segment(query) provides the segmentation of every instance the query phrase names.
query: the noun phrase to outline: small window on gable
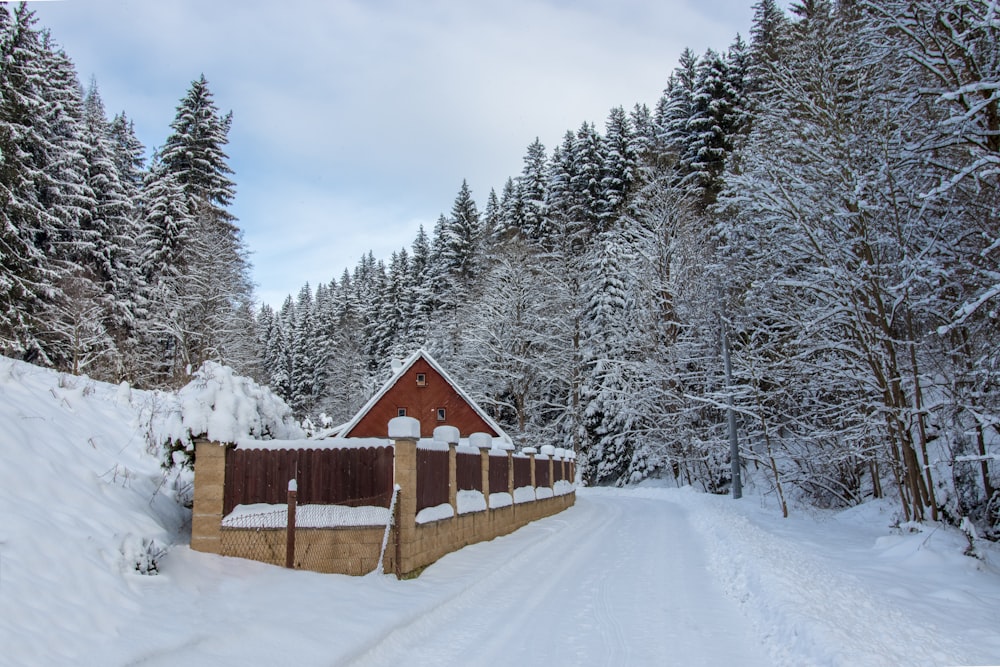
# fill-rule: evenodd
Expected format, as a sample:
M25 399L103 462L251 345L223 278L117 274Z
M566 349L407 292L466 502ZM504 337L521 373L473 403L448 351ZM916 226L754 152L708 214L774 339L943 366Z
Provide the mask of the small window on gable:
M404 407L402 407L397 409L397 416L400 417L405 417L407 414L407 409Z
M426 373L416 373L416 383L418 387L425 387L427 383L426 380Z
M438 408L437 411L437 421L441 421L442 422L446 420L446 409L444 408Z

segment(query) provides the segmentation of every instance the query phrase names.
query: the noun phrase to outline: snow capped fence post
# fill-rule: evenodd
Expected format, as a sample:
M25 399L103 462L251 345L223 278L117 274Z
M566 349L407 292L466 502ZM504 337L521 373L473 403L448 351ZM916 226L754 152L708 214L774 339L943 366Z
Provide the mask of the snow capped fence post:
M388 434L394 445L394 472L395 482L399 489L399 496L397 500L398 517L397 528L397 537L398 543L396 569L398 573L406 573L415 568L411 565L412 555L409 550L415 539L417 506L417 444L420 438L420 422L413 417L395 417L388 422Z
M547 464L548 468L547 485L550 489L554 487L554 461L556 449L553 445L543 445L541 448L541 453L549 458Z
M460 439L460 431L455 427L444 425L435 428L433 432L433 437L435 441L447 443L449 455L448 461L449 469L449 501L456 516L458 512L457 497L457 446Z
M531 486L533 489L536 485L536 473L535 464L536 458L535 458L537 451L535 447L527 447L522 449L522 453L528 456L530 461L531 481Z
M480 449L481 463L482 491L484 498L488 501L490 494L490 457L489 452L493 445L491 435L478 432L470 435L469 440L470 446Z
M286 552L285 567L294 569L295 547L296 510L297 500L297 480L294 478L288 481L287 505L286 546Z

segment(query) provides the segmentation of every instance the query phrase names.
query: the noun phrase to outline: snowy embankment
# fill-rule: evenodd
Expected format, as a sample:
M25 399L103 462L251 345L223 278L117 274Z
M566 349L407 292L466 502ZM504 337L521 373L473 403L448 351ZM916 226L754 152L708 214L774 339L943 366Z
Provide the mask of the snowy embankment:
M740 501L683 490L640 488L630 491L634 496L658 498L684 507L708 554L707 567L729 598L736 600L771 653L774 664L902 665L1000 664L1000 552L995 545L979 543L982 560L963 555L969 543L961 532L945 525L895 527L897 505L886 500L839 512L800 508L788 519L782 519L773 504L751 496Z
M183 479L164 475L157 459L148 452L143 423L162 408L163 395L140 392L49 371L0 356L0 590L0 664L69 664L92 652L96 642L125 638L143 603L133 587L155 580L140 573L153 569L156 557L171 544L181 540L190 515L174 498L185 491Z
M953 528L932 526L915 533L890 527L895 507L875 504L840 513L796 511L785 521L760 498L732 499L668 488L580 489L576 506L501 538L447 555L410 582L379 575L357 578L296 571L190 551L187 545L189 513L175 498L184 495L184 478L165 476L146 438L150 426L175 419L176 397L90 382L0 358L0 664L212 665L567 664L895 665L1000 664L1000 558L994 545L980 545L985 561L964 556L964 536Z

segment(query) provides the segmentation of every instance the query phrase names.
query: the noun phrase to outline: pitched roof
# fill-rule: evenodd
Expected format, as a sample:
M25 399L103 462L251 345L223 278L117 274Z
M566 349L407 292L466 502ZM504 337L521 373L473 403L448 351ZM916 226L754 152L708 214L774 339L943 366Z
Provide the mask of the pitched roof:
M420 349L402 362L401 366L395 370L393 375L354 416L349 422L338 430L342 438L351 431L365 416L412 367L420 359L425 360L473 410L486 424L495 431L502 440L508 443L514 443L510 437L447 373L433 357L425 349Z

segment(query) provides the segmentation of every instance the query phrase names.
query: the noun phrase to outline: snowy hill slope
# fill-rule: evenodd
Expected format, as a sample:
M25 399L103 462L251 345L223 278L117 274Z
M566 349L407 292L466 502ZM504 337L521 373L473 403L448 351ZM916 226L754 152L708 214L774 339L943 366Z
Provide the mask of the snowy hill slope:
M148 453L143 424L162 400L162 394L140 392L57 373L0 357L0 559L0 601L3 605L0 626L4 654L30 658L55 655L76 656L99 635L116 634L124 629L100 612L109 607L120 607L127 617L130 607L128 590L141 571L153 567L151 557L182 537L189 515L176 500L176 479L166 478L156 457Z
M359 578L295 571L190 551L187 547L189 512L182 507L186 478L164 476L156 450L146 444L150 425L160 434L177 426L178 395L134 391L68 376L0 357L0 665L300 665L463 664L499 664L550 665L569 655L576 664L668 664L887 665L1000 664L1000 561L995 545L981 544L982 561L964 556L964 535L946 526L890 528L895 510L890 504L871 504L840 513L799 509L783 521L768 499L749 497L740 501L672 488L580 489L577 506L510 535L445 556L412 582L377 575ZM246 392L222 372L214 391ZM198 419L209 417L199 400L183 392ZM160 551L156 575L144 575ZM219 403L234 408L230 395Z

